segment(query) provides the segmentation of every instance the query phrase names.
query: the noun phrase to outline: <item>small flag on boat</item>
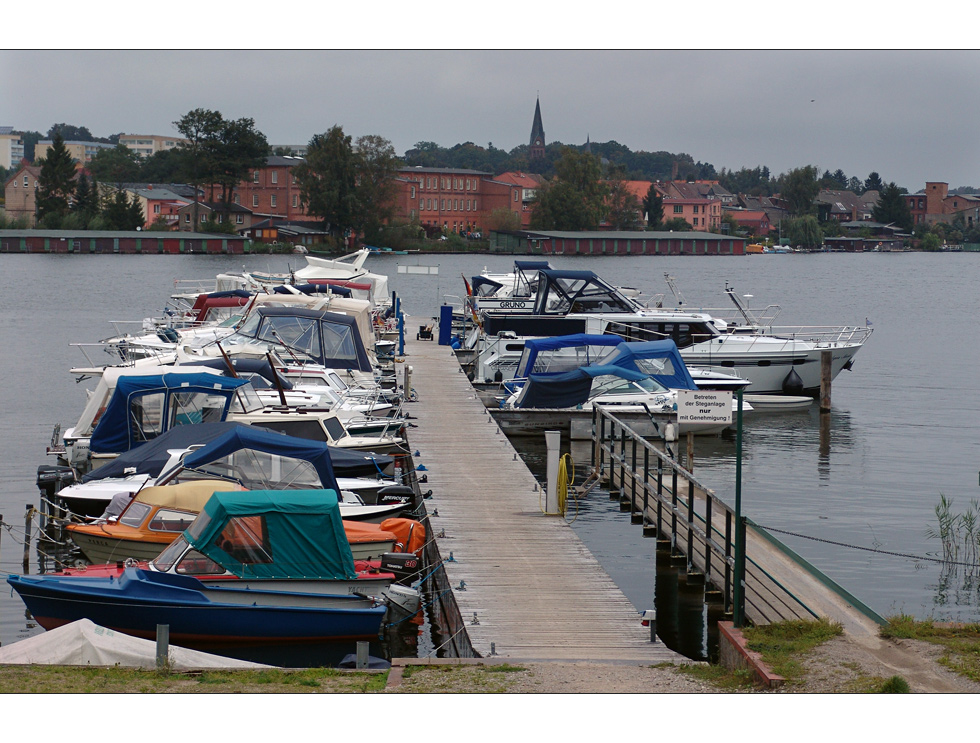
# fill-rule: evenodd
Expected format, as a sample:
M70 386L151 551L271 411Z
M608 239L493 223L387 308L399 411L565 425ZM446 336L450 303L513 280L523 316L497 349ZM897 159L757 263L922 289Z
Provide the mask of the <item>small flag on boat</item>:
M873 325L872 320L871 322L869 318L866 318L866 327L872 327Z

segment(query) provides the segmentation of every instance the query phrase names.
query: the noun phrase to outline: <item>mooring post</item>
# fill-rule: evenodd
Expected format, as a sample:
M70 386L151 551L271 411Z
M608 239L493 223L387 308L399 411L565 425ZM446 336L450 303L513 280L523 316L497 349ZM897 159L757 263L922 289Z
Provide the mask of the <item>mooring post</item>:
M832 350L821 350L821 370L820 399L819 404L821 412L829 412L831 409L831 392L832 370Z
M366 669L369 665L369 642L365 641L357 641L356 646L356 658L355 665L356 669Z
M169 624L156 624L156 665L157 669L167 669L169 662Z
M31 504L27 504L25 518L25 537L23 555L23 566L25 574L28 572L30 557L30 545L32 533L32 513L33 509Z
M686 461L687 469L690 473L694 474L694 433L691 431L687 431L687 442Z
M741 483L743 400L742 390L738 389L737 394L736 459L735 504L735 538L734 605L733 623L736 628L743 628L745 619L744 610L745 548L745 520L741 513Z
M556 515L560 513L558 502L558 481L561 431L545 431L547 464L546 469L546 489L545 511L546 515Z

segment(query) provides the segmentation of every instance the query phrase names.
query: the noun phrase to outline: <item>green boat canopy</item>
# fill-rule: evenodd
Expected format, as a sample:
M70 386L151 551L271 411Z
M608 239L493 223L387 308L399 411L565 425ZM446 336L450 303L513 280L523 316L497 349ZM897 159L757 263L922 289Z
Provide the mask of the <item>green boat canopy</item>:
M331 490L262 490L215 492L183 536L191 546L232 573L244 578L299 578L349 580L356 578L355 564L340 514L337 492Z

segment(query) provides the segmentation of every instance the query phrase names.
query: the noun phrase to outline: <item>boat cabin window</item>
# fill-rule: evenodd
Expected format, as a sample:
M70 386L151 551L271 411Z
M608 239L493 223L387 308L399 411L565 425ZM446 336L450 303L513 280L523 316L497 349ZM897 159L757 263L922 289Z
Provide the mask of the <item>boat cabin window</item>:
M320 442L327 443L329 438L318 420L282 420L280 421L263 421L253 424L258 427L276 431L288 435Z
M172 532L183 532L195 518L195 514L178 510L161 508L152 516L148 526L151 531Z
M346 431L338 418L331 416L333 417L323 418L323 424L332 440L336 441L343 438L347 435Z
M258 339L274 344L283 345L293 350L301 352L312 358L320 358L320 340L316 321L310 318L283 316L270 316L265 318L256 335Z
M158 556L150 562L158 571L167 572L174 564L189 546L183 535L179 535L173 542L164 548ZM201 514L198 519L204 518L209 519L205 514Z
M196 550L188 550L178 562L175 571L180 574L189 575L219 575L223 574L227 571L219 564Z
M348 326L322 323L324 358L336 361L340 360L352 362L352 366L356 367L358 359L356 344L354 340L352 328Z
M170 427L180 425L213 422L219 422L223 419L227 398L222 395L216 395L203 392L193 391L189 392L174 392L171 396L169 416L170 416Z
M233 559L243 564L264 564L273 562L272 549L269 540L265 517L261 515L230 518L222 531L215 538L212 544L227 554Z
M651 341L669 339L674 341L679 349L709 340L717 334L713 332L703 323L644 322L640 323L608 323L604 334L621 336L626 342Z
M151 510L151 506L145 503L133 501L119 517L118 523L135 528L139 527Z
M254 387L250 384L246 384L236 389L233 397L229 406L229 412L234 413L248 413L258 411L265 407L258 395Z
M143 442L151 440L163 432L165 393L158 392L133 396L129 403L129 421L133 442Z

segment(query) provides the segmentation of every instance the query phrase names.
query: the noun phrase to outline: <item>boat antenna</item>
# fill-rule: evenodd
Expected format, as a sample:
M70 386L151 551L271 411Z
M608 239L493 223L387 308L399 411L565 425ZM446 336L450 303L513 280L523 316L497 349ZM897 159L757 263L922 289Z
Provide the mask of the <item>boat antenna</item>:
M726 281L725 291L736 306L739 312L743 317L746 323L751 326L759 326L758 320L735 293L734 287L731 287ZM745 295L748 297L752 295Z
M664 274L665 280L675 298L678 307L682 307L685 303L684 297L676 287L674 281L675 281L675 277L665 272Z

